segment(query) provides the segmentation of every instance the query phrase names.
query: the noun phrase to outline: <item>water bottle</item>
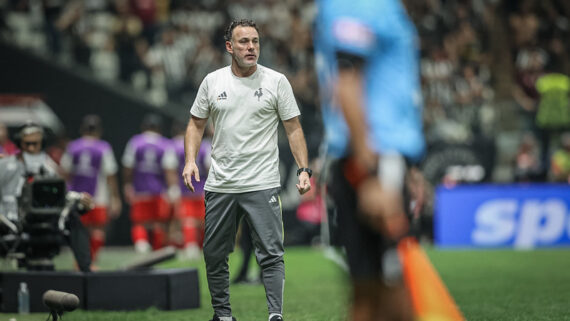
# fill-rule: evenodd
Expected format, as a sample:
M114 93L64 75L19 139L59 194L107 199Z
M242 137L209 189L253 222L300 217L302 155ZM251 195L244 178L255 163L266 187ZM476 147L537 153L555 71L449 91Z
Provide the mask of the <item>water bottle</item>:
M19 314L28 314L30 311L30 300L28 288L26 283L21 281L20 286L20 287L18 291L18 310Z

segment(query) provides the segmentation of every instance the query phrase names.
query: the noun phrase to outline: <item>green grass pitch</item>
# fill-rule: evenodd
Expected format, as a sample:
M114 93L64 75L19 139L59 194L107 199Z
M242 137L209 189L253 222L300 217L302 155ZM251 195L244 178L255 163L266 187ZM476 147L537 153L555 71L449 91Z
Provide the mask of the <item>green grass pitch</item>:
M518 321L555 320L570 320L570 251L562 249L527 251L497 250L488 251L476 250L464 251L427 248L427 252L459 306L468 320ZM286 273L284 316L288 321L338 321L346 319L348 292L348 281L345 272L334 263L326 258L322 250L311 248L287 248L285 259ZM199 268L202 307L198 309L177 311L162 311L152 308L144 311L126 312L84 311L79 310L64 315L63 320L100 321L155 321L208 321L212 316L203 263L178 260L163 263L161 268L178 267L195 267ZM250 285L231 286L231 299L233 312L239 321L265 321L267 316L263 286ZM105 269L112 269L124 263L126 259L135 256L132 252L119 251L111 249L102 253L99 265ZM13 319L20 321L45 320L48 313L35 313L28 315L0 314L0 321ZM71 260L68 254L62 254L57 261L58 268L71 268ZM230 259L230 268L236 270L241 256L233 254Z

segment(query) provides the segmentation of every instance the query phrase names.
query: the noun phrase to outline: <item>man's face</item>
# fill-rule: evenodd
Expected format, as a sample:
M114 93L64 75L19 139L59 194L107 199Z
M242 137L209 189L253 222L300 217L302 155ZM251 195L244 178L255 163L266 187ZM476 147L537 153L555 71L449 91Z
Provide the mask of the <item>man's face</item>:
M174 42L175 38L175 34L173 30L167 30L163 32L161 36L162 43L166 45L172 45Z
M26 135L23 136L20 143L20 147L23 152L26 152L30 154L37 154L41 152L42 144L42 139L43 137L41 133L37 132L38 133L33 133Z
M238 26L233 30L231 41L226 41L226 48L240 68L245 68L256 66L260 50L259 37L258 33L254 27Z

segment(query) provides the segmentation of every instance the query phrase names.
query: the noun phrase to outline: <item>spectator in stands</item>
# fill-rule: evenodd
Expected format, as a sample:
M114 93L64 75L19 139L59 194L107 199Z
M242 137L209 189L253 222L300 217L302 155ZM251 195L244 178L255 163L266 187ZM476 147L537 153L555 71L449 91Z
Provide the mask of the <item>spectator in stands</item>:
M61 53L62 47L62 35L60 31L57 26L57 22L62 12L64 7L65 1L61 0L47 0L43 2L44 30L45 32L47 45L50 53L51 53L57 56Z
M130 5L134 14L139 17L143 25L143 29L142 34L149 43L153 43L154 39L157 29L156 21L157 17L157 6L155 0L129 0Z
M163 76L165 80L165 86L168 94L168 98L177 101L190 104L190 101L184 101L184 95L187 90L188 56L190 48L189 43L185 42L178 38L177 30L173 26L168 26L161 32L161 41L151 47L146 57L145 61L148 67L152 70L153 74L159 74Z
M455 85L456 93L456 102L461 105L481 104L483 99L484 91L484 87L483 82L478 76L476 72L476 65L465 65L462 69L461 75L457 77Z
M560 137L561 147L555 151L551 159L551 176L554 181L559 182L570 183L570 132L566 132Z
M514 169L514 177L516 182L530 182L543 180L543 174L542 165L539 158L539 152L536 140L533 134L529 132L524 135L518 149L515 160Z
M520 50L517 55L516 62L516 84L513 90L513 97L518 104L522 107L524 111L528 112L528 115L530 123L534 122L539 94L535 86L536 82L544 73L544 66L546 65L548 57L546 52L542 49L537 47L525 48ZM533 128L530 125L528 129Z
M524 0L520 1L518 10L510 15L509 20L509 24L513 32L514 43L515 47L519 48L521 47L535 44L538 34L540 24L540 20L536 13L536 1L532 0Z
M67 3L63 11L56 24L57 28L63 33L71 39L72 55L74 62L88 67L91 53L89 45L89 40L88 33L91 29L90 21L91 15L86 10L85 3L78 1L72 1Z
M190 86L195 91L198 89L204 75L212 70L219 68L223 65L223 57L218 49L215 48L211 40L211 38L205 35L200 35L198 38L195 52L191 55L189 63L189 70Z
M570 88L570 79L567 75L557 72L553 69L549 68L541 77L537 79L535 86L540 95L539 98L538 109L536 119L537 126L544 131L549 131L570 128L570 102L569 98ZM544 142L549 144L549 141Z
M142 32L143 26L141 20L131 12L129 5L128 0L114 0L114 8L117 13L117 18L113 27L113 31L115 39L116 48L120 64L120 79L127 83L132 83L133 79L133 75L137 72L145 69L142 59L146 53L148 46L148 42L142 38Z
M421 71L423 95L426 105L426 122L428 127L442 119L446 119L446 112L444 108L453 102L453 88L451 80L455 69L454 65L443 48L433 43L428 50L428 55L421 60Z
M119 78L120 68L120 62L119 57L115 49L115 40L111 37L107 37L104 44L102 48L96 50L91 54L90 59L90 66L95 74L95 76L102 80L107 81L117 80Z

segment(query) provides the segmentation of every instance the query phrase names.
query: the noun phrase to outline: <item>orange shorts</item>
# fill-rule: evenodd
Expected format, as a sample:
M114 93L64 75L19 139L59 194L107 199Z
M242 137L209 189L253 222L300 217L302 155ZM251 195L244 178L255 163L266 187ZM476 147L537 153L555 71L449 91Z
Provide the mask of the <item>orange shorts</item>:
M170 218L170 214L171 208L168 202L161 196L154 196L135 201L131 206L130 213L131 221L134 223L145 223L155 221L166 221Z
M101 227L107 224L107 209L104 207L96 207L91 210L80 217L81 220L83 224L84 225L88 227Z
M182 198L180 202L180 218L194 218L200 220L205 220L205 204L203 198L193 198L195 199Z

